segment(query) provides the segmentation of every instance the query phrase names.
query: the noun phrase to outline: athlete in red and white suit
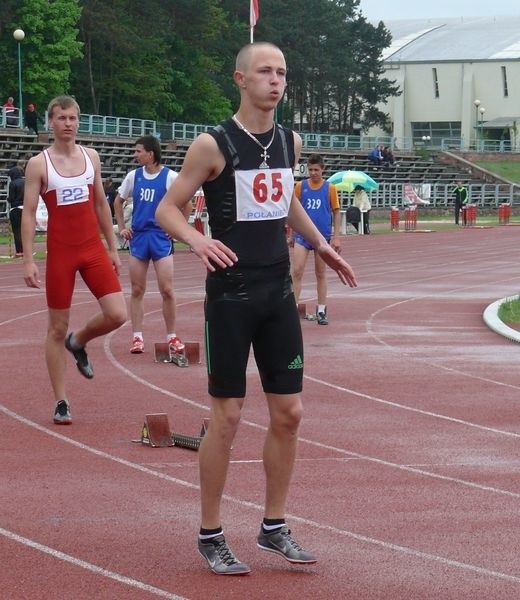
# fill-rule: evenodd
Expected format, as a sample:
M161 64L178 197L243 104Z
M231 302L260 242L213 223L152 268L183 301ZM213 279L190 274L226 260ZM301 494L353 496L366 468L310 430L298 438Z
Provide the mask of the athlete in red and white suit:
M110 211L102 186L99 156L95 150L82 148L75 141L79 123L79 107L73 97L61 96L51 101L48 109L49 123L54 133L54 142L49 148L30 159L27 165L22 226L22 237L24 246L24 278L28 287L40 288L39 270L33 256L36 213L39 195L43 196L48 212L46 286L48 310L48 328L45 353L48 371L56 401L67 400L65 376L66 370L66 355L65 340L68 328L75 277L78 272L99 302L101 311L89 319L85 325L73 332L75 347L84 348L89 341L121 326L126 321L126 305L118 278L120 265ZM100 236L100 229L108 247L108 253Z

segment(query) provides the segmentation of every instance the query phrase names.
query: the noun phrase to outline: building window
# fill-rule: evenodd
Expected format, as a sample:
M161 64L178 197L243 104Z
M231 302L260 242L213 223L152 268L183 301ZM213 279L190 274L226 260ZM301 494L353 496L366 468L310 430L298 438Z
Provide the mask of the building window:
M433 145L440 145L443 140L452 139L460 139L461 135L461 124L460 120L455 122L411 122L413 142L415 143L420 142L424 136L429 137Z
M503 91L504 97L508 97L508 91L507 74L506 67L502 65L501 70L502 75Z
M432 68L433 81L434 89L434 96L435 98L439 98L439 85L438 81L437 68Z

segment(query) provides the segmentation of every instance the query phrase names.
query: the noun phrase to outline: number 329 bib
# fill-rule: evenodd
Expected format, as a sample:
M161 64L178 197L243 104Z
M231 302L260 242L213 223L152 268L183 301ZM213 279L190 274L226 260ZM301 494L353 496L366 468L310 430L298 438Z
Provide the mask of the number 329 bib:
M286 168L275 169L235 170L237 221L259 221L280 219L287 216L294 187L294 181L292 169Z

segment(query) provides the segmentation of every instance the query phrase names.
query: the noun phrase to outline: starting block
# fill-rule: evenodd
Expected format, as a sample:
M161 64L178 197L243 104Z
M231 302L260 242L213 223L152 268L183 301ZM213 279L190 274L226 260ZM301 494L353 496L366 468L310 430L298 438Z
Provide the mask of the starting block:
M141 434L141 440L133 440L152 447L171 447L176 446L194 450L198 450L200 443L206 432L210 420L204 418L201 431L199 436L190 436L178 433L171 432L167 415L163 413L146 415Z
M200 347L199 342L185 342L185 348L184 352L189 364L201 364Z
M171 435L167 414L150 414L145 416L145 420L142 428L141 439L141 443L154 447L164 447L173 446L174 442Z
M311 313L307 313L306 310L306 304L304 303L298 303L297 305L299 316L303 319L311 321L315 321L316 319L316 315Z
M185 351L181 353L170 353L169 347L169 343L163 342L165 343L154 343L154 358L155 362L168 363L173 363L180 367L188 367L189 363Z

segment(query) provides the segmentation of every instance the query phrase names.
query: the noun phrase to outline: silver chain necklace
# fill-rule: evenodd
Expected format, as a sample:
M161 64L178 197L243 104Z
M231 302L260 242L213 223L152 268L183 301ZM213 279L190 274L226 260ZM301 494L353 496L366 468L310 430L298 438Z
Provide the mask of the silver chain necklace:
M234 114L232 118L242 131L256 143L263 151L261 155L262 161L258 168L261 169L269 169L269 165L267 163L267 159L271 157L267 152L274 140L276 130L276 126L273 124L273 131L272 136L268 144L265 146L252 134L249 131L238 119Z

